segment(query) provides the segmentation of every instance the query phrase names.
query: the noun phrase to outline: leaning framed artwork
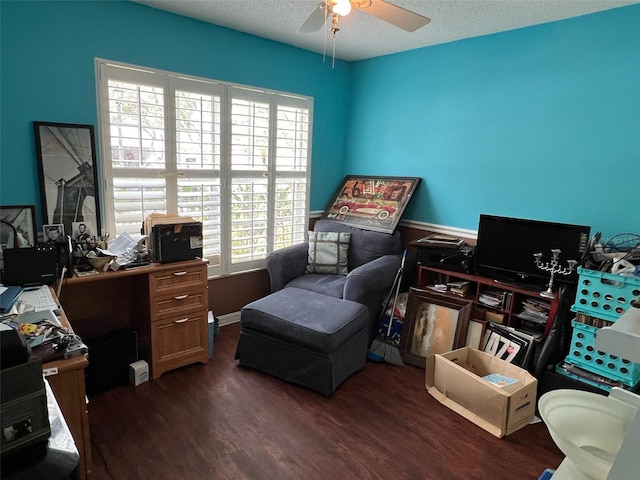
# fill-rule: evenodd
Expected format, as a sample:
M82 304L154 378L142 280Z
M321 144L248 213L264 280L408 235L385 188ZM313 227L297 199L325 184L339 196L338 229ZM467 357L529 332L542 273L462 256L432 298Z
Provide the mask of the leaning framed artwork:
M3 257L2 251L6 248L19 248L30 247L36 245L37 236L35 214L35 207L32 205L17 205L13 206L0 206L0 269L4 268Z
M15 206L0 206L0 220L2 224L0 228L1 235L0 242L2 249L7 248L30 247L36 244L37 237L35 215L35 207L32 205L17 205Z
M434 292L410 287L405 318L399 348L405 362L424 368L428 355L447 352L451 350L465 346L467 335L467 330L472 308L472 301Z
M321 217L337 221L359 228L387 233L393 233L400 219L421 179L420 177L355 176L349 175L344 178Z
M95 235L100 235L100 215L94 130L92 125L41 122L34 122L35 137L41 192L43 225L62 224L69 235L73 230L73 226L83 222Z

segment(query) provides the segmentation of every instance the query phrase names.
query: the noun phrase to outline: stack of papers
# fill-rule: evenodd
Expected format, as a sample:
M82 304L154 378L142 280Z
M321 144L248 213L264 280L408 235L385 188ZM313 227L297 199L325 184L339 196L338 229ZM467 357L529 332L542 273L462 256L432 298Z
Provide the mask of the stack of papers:
M34 311L36 312L46 310L54 310L60 307L51 292L50 288L47 285L33 288L25 288L19 296L18 300L21 305L17 313L21 313L24 311Z

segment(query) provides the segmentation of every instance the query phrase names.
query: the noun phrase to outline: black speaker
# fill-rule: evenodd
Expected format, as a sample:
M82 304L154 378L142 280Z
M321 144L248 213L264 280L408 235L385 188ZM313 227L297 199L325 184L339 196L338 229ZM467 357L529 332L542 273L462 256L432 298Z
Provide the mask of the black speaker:
M57 280L57 253L56 248L50 245L42 244L35 247L23 248L11 248L3 250L4 265L4 269L2 281L6 285L28 286L33 285L51 285Z

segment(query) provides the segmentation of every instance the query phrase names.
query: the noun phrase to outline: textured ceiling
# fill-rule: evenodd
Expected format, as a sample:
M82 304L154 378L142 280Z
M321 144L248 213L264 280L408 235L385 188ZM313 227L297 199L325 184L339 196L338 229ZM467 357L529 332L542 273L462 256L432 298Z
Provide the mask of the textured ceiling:
M336 58L350 61L363 59L534 25L638 3L640 0L389 0L389 2L431 18L431 23L414 32L410 33L363 12L355 9L346 17L341 18L336 40ZM330 32L325 39L325 30L311 34L297 34L296 30L318 6L321 0L131 0L141 4L281 42L318 53L325 51L330 55L332 48Z

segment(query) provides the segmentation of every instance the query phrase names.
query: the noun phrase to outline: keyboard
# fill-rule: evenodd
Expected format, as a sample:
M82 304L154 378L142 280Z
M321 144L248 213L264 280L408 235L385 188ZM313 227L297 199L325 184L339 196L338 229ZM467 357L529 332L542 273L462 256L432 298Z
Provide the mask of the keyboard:
M34 311L54 310L60 307L54 298L48 285L35 288L27 288L19 295L18 300L24 304L30 305L34 307Z

